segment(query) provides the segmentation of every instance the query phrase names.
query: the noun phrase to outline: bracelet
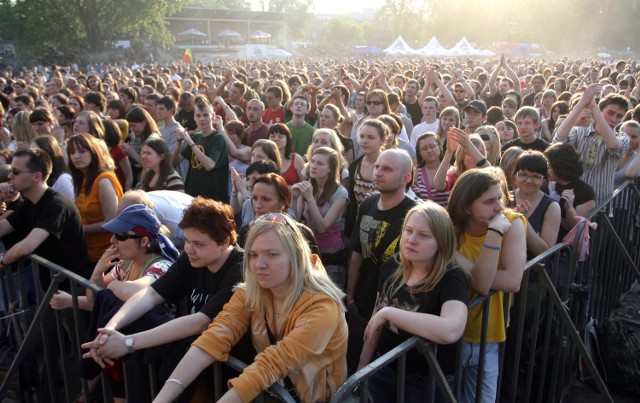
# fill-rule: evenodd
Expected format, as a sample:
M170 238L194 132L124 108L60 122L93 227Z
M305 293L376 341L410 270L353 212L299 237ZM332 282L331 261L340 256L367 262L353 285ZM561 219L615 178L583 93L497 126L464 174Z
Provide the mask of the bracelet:
M476 163L476 167L482 167L487 163L487 159L486 158L482 158L481 160Z
M505 235L500 231L494 228L488 227L487 231L492 231L498 234L502 237Z
M238 192L232 192L231 195L233 197L237 197L238 196Z
M184 383L180 380L176 378L170 378L165 381L165 384L169 383L173 383L177 384L180 388L181 389L181 393L184 392L185 388Z
M497 246L488 244L485 242L482 243L483 247L492 250L499 251L501 250L501 246Z

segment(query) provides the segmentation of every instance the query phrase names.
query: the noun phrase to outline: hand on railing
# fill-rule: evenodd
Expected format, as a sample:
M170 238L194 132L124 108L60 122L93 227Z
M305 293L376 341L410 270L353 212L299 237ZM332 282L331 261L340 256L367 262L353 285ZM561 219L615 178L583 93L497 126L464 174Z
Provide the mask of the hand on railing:
M99 335L107 335L108 337L105 342L100 345L98 341L94 341L86 343L81 346L84 349L93 349L93 345L97 346L96 351L96 355L109 364L113 360L124 356L129 352L125 344L125 335L115 330L100 328L98 329ZM90 352L84 354L82 358L94 358ZM97 360L96 363L100 364Z
M63 291L59 291L53 295L50 301L50 307L55 310L59 310L68 309L72 307L72 299L71 295Z
M110 336L99 332L94 341L88 342L81 345L82 349L89 349L89 352L83 354L83 358L87 359L92 358L100 367L105 368L107 365L112 366L114 362L113 358L103 354L101 348L105 344L106 344ZM106 330L104 329L98 329L101 330Z

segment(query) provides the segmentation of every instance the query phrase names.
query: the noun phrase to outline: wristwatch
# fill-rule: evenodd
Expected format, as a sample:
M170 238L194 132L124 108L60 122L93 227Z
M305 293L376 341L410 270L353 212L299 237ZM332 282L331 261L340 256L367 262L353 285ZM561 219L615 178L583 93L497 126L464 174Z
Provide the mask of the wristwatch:
M134 347L134 340L132 335L127 335L129 336L125 336L125 346L126 344L128 354L132 354L135 352Z

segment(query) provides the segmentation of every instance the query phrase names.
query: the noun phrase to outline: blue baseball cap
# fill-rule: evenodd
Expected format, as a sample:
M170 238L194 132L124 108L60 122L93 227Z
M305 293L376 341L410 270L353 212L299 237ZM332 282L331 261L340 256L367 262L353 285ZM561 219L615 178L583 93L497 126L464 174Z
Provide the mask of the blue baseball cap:
M131 230L136 227L141 227L156 237L161 225L161 224L154 211L142 204L135 204L125 208L118 216L101 226L107 231L113 233L123 233Z

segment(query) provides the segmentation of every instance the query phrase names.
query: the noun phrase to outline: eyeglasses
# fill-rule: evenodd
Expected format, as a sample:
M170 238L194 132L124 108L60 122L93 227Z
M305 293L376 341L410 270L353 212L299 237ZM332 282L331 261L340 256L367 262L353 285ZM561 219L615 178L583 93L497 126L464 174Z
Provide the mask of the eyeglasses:
M520 178L526 181L526 180L530 180L534 182L538 182L543 180L545 176L541 175L528 175L524 173L520 172L516 172L515 175Z
M365 103L369 106L376 105L376 106L381 105L384 103L380 101L368 101Z
M15 176L19 176L20 174L27 173L32 174L35 172L27 171L21 171L15 168L12 168L11 171L12 175Z
M491 140L490 136L486 134L481 134L480 136L483 141L487 141Z
M454 90L454 92L459 93L466 93L466 90L459 89L455 89L457 90Z
M139 239L144 237L143 235L124 233L114 233L113 235L116 240L121 241L125 241L129 239Z

